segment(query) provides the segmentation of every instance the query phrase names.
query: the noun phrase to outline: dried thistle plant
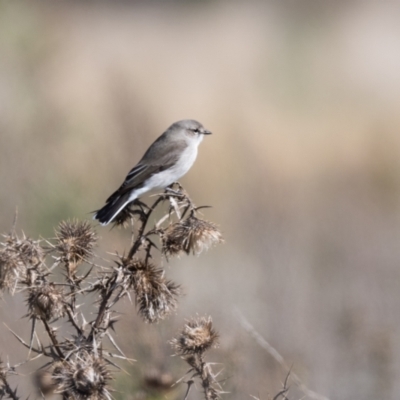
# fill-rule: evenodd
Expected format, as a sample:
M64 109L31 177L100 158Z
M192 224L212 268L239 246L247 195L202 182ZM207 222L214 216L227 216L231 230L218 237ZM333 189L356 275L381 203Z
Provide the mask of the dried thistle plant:
M165 280L165 270L156 267L152 264L138 261L133 263L133 266L130 270L131 274L132 286L135 292L136 300L139 310L139 312L146 322L155 322L164 318L172 312L176 310L177 306L177 299L180 294L180 287L173 282Z
M163 247L163 253L168 257L178 255L182 253L198 255L211 247L223 242L221 233L213 223L200 219L192 215L186 219L172 224L167 227L163 233L162 237Z
M120 257L116 262L115 275L120 277L116 279L121 281L122 295L127 292L133 291L139 313L145 321L150 323L157 322L175 311L177 307L177 300L180 294L180 286L171 281L166 280L164 270L156 267L148 261L134 259L132 260L125 257Z
M73 276L78 265L83 262L89 260L93 255L93 249L97 241L97 236L90 224L86 221L75 221L65 221L61 222L56 233L56 244L53 246L59 255L60 259L65 265L69 276Z
M37 357L43 357L48 360L36 378L41 393L60 393L64 399L91 400L110 399L111 366L121 368L111 359L116 358L129 360L121 350L111 333L117 323L115 306L123 297L132 295L135 300L139 314L145 322L154 323L165 318L176 310L181 289L178 284L166 278L166 271L154 263L154 254L160 246L163 256L173 255L181 252L198 254L203 250L222 241L220 233L214 224L200 219L196 215L198 210L182 188L178 186L163 193L149 206L137 200L115 221L115 225L125 225L132 222L132 242L127 255L117 257L112 265L96 265L93 260L98 235L87 221L64 221L57 227L55 238L47 240L47 249L42 248L41 243L15 233L15 228L5 239L0 248L0 292L16 293L22 291L26 293L27 316L33 321L29 342L12 332L18 341ZM210 379L210 384L207 388L207 399L216 398L210 366L202 361L203 353L215 344L217 335L212 328L211 319L203 319L187 324L184 337L180 343L181 349L180 354L189 359L193 358L193 368L201 368L205 378ZM97 294L97 301L85 316L77 304L87 301L87 296L92 293ZM164 202L169 205L163 216L149 228L154 213ZM59 336L58 329L53 325L56 320L70 324L67 336ZM48 344L39 341L36 331L41 325L48 337ZM112 352L103 345L104 336L108 338L114 348ZM0 368L0 384L6 378L6 371ZM86 272L82 275L78 266L85 263L92 268L80 270ZM11 398L14 393L7 388L2 391ZM67 273L54 274L57 269Z
M14 291L21 276L25 272L24 269L20 268L18 255L16 254L8 248L5 248L0 251L0 290L4 291L4 290L12 292Z
M204 353L211 348L217 345L218 334L214 329L212 325L212 321L211 317L202 317L188 321L185 325L183 329L170 343L176 355L180 356L188 363L191 368L187 373L191 375L188 385L186 396L187 397L189 393L193 379L197 377L200 381L203 389L206 400L213 400L218 399L223 392L221 387L216 378L217 374L214 374L211 367L211 364L204 361Z
M55 387L55 392L62 394L64 399L79 400L83 400L88 399L92 400L103 399L111 399L108 383L111 379L111 375L103 359L86 351L81 351L72 358L61 363L57 361L52 369L51 376L52 381Z
M45 256L45 252L41 246L39 241L35 241L29 238L24 235L20 238L13 232L5 236L5 241L1 244L2 248L0 250L0 291L5 291L14 293L20 283L24 282L28 279L29 271L36 271L40 274Z
M202 317L200 318L191 320L186 323L180 335L173 339L171 342L176 354L182 356L198 354L202 354L209 349L217 344L218 335L217 332L213 329L211 317L206 318Z
M64 315L64 307L63 302L64 294L62 289L58 288L52 283L45 283L43 284L29 289L27 301L28 307L28 312L30 317L47 321L59 318Z

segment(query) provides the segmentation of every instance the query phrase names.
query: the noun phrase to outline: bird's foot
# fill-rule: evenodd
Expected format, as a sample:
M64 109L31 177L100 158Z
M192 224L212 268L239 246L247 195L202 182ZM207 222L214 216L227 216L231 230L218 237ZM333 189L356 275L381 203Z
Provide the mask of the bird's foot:
M183 188L180 184L179 182L174 182L165 189L166 192L174 195L179 196L183 195Z

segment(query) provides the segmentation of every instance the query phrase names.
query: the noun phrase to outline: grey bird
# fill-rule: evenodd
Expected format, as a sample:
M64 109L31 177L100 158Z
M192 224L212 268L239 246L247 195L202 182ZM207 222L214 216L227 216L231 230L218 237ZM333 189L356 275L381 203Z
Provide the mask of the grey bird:
M212 133L205 129L202 124L194 120L181 120L171 125L148 149L136 166L131 169L121 186L106 201L105 206L96 212L93 218L99 221L102 225L106 225L113 221L118 214L130 203L145 193L155 189L163 189L175 182L188 172L197 157L198 146L203 139L204 136Z

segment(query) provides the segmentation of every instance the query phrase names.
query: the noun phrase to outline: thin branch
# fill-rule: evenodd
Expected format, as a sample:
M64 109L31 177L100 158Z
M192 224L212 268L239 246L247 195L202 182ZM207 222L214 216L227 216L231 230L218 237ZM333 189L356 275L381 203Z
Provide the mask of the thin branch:
M242 313L235 309L234 314L238 320L241 325L253 339L277 361L285 370L290 370L284 359L275 348L270 345L255 329L250 323L243 315ZM313 399L320 400L329 400L329 398L325 396L315 392L309 389L302 381L296 373L292 372L291 375L293 379L303 393L307 396Z
M29 345L20 337L13 331L4 323L4 324L8 330L12 333L17 340L29 350L34 352L37 353L42 354L46 354L41 350L39 350Z
M186 394L185 395L184 400L187 400L188 398L189 393L193 384L194 384L194 381L192 380L190 380L186 382L188 387L187 388Z
M285 395L288 393L289 387L287 386L288 380L289 377L291 373L291 369L290 369L287 374L284 382L282 390L280 391L274 396L273 400L278 400L281 395L284 400L288 400L287 396Z
M104 296L101 302L99 309L98 314L94 323L93 324L87 341L90 342L92 341L95 331L100 327L104 317L106 310L108 307L108 302L111 297L114 291L110 289Z
M66 304L65 307L66 312L68 317L69 322L71 323L77 332L79 336L83 335L83 331L80 326L79 326L71 309L69 308L72 308L70 304Z
M142 243L144 239L144 232L150 217L153 212L160 202L164 201L165 200L163 196L160 196L153 204L149 209L147 213L144 214L143 218L141 218L142 224L139 230L137 238L135 242L131 248L128 255L128 259L132 259L142 244Z
M62 360L64 360L64 355L61 350L55 334L51 327L50 327L45 319L42 320L42 321L49 336L57 353L61 359Z

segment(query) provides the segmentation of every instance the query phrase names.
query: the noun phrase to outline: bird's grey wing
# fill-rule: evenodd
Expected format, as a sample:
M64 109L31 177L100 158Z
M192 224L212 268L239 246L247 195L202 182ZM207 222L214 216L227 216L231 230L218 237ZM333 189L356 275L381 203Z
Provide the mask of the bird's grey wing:
M164 141L161 136L147 151L141 160L128 174L125 179L125 180L117 191L111 195L107 202L112 200L117 195L119 196L133 189L141 186L148 179L155 174L171 167L177 162L182 152L187 147L187 143L184 141L174 141L173 143Z

